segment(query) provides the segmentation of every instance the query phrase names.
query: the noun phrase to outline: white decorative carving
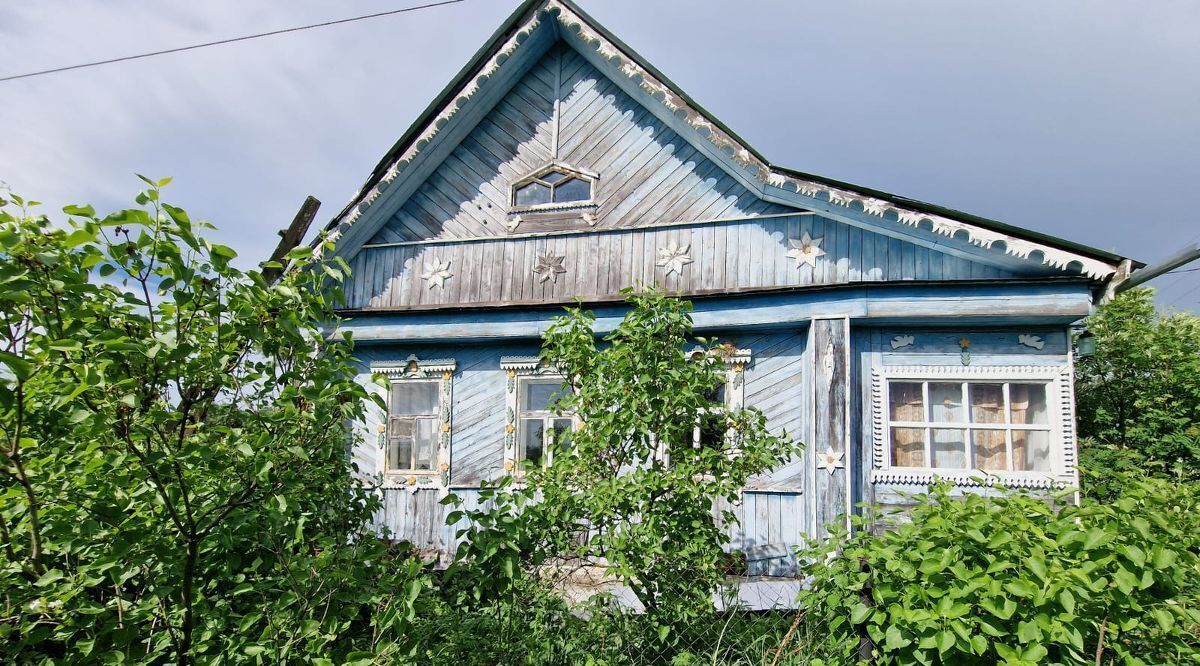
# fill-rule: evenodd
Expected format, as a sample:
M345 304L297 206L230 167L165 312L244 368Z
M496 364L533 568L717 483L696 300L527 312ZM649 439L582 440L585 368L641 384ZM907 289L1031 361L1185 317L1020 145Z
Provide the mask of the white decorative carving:
M900 224L915 227L928 220L936 234L952 237L962 232L970 243L987 249L1003 242L1005 254L1028 260L1035 251L1041 253L1041 263L1059 269L1064 269L1077 262L1083 274L1100 280L1116 273L1116 265L970 223L895 205L891 201L775 170L746 146L711 120L588 24L577 14L558 0L548 0L543 11L533 12L527 21L520 25L479 71L459 89L458 93L392 163L381 180L368 191L358 193L327 240L334 241L352 224L473 97L483 85L537 28L546 15L554 16L562 28L574 32L604 60L612 62L620 73L630 79L719 150L730 155L732 160L759 181L783 190L790 188L805 197L826 201L831 205L847 208L857 202L867 214L880 217L893 213Z
M684 266L693 262L693 260L690 256L690 244L680 245L673 241L665 247L659 247L657 251L659 257L655 264L664 268L665 275L669 275L674 272L682 275L682 271Z
M548 280L556 283L558 275L566 272L566 268L562 265L566 256L559 255L555 255L550 252L547 252L537 257L536 263L532 270L538 277L539 282L543 283Z
M940 365L936 366L893 366L877 367L872 370L871 392L873 463L871 481L875 483L925 485L941 480L947 480L957 485L982 487L995 485L1018 488L1065 488L1077 483L1075 477L1077 461L1074 422L1074 398L1070 367L1040 366L985 366L965 367ZM1057 424L1061 451L1052 473L1040 473L1013 471L987 472L980 470L961 470L891 467L888 463L887 405L886 382L890 379L933 380L943 379L957 381L984 380L1016 381L1033 379L1047 381L1053 389L1048 397L1058 403L1061 418Z
M911 335L895 335L890 342L891 349L895 350L911 346L915 343L915 336Z
M818 454L817 466L826 470L832 475L838 469L843 467L843 460L844 452L840 451L834 451L830 446L825 451Z
M517 228L523 221L522 217L519 215L515 215L506 222L506 226L510 232L515 231Z
M806 231L799 240L793 239L788 239L792 249L787 252L786 256L795 259L797 268L805 264L807 264L815 268L815 262L817 258L826 254L824 250L820 248L821 238L813 239Z
M1044 340L1039 336L1027 334L1020 334L1018 337L1018 342L1023 345L1039 350L1043 349L1045 345Z
M429 282L428 288L432 289L435 285L440 288L444 288L444 283L454 275L449 270L451 263L450 261L441 262L437 257L431 257L430 261L425 262L426 272L421 275L421 278Z

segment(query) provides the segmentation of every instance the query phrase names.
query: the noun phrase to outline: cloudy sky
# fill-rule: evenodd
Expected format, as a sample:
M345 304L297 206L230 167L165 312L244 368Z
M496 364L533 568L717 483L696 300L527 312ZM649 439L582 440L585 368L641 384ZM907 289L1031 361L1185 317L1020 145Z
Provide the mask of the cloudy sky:
M776 163L964 210L1153 262L1200 236L1200 217L1194 208L1200 181L1200 4L1192 0L838 0L812 1L582 0L582 6ZM517 4L516 0L467 0L451 6L114 65L0 83L0 182L57 210L63 203L94 203L100 211L129 205L140 185L133 173L176 178L165 197L219 226L221 239L255 262L265 257L307 193L324 202L319 219L326 220L344 205L385 151ZM0 5L0 76L149 51L420 4L420 0L157 0L50 0ZM1161 305L1200 311L1200 271L1175 273L1155 281Z

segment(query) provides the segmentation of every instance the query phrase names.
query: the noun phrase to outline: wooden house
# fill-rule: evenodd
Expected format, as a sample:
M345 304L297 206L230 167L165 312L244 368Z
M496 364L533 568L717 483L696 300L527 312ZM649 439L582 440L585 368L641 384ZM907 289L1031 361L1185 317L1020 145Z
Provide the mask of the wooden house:
M364 473L381 477L385 502L377 521L395 537L443 554L454 549L454 532L439 501L451 490L470 502L481 486L526 464L542 464L545 439L570 419L545 411L545 393L556 381L538 362L541 334L564 305L580 299L596 312L598 328L611 328L623 315L621 288L653 282L694 302L697 331L735 344L726 401L764 411L771 428L790 432L807 444L807 452L748 485L733 508L741 523L731 529L731 548L748 554L751 575L787 574L790 548L863 502L893 505L940 477L968 489L997 484L1045 489L1077 483L1069 325L1090 313L1113 279L1130 271L1131 262L1109 253L946 208L773 165L647 62L568 0L529 0L518 8L378 164L358 194L329 225L339 255L353 266L341 326L353 333L364 372L389 376L388 411L368 417L353 456Z

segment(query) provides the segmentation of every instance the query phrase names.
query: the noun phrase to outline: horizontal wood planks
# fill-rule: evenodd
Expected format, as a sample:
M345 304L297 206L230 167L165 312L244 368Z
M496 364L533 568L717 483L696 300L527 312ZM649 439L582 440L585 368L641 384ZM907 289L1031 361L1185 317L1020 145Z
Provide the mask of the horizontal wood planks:
M437 305L559 302L617 295L622 288L639 284L658 284L668 290L685 294L755 288L838 284L875 281L955 280L1011 276L1004 270L876 234L815 215L791 215L622 230L528 236L365 248L351 260L352 277L346 287L348 309L387 309ZM804 233L817 240L825 254L797 267L790 241L803 238ZM533 272L539 257L548 253L561 258L566 271L546 281ZM659 265L660 251L673 247L686 248L687 262L676 272ZM448 262L451 277L439 286L422 277L436 264Z

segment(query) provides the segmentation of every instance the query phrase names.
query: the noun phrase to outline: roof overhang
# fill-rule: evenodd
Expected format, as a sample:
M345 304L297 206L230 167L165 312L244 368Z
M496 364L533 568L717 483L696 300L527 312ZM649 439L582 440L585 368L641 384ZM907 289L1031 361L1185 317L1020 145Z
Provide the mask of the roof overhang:
M503 70L520 68L522 49L546 50L548 36L567 41L622 88L731 173L742 184L766 200L820 212L853 224L873 223L910 228L912 233L947 237L1022 260L1036 261L1055 270L1076 270L1094 280L1107 281L1120 273L1143 265L1120 256L1047 235L911 199L773 165L641 57L568 0L527 0L517 9L375 168L370 179L327 227L341 254L354 252L366 241L363 221L380 202L389 198L388 192L428 154L436 151L459 119L481 98L505 91ZM393 198L407 197L402 186L391 192Z

